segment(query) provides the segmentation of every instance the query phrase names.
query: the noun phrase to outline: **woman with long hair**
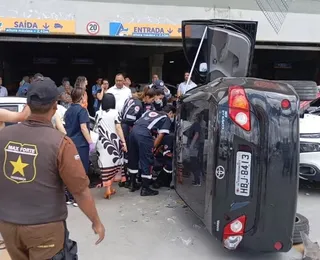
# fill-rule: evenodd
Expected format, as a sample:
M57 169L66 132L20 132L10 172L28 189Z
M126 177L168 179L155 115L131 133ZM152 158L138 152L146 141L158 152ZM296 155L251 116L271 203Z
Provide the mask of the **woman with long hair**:
M112 187L113 181L118 181L125 182L126 180L123 161L123 152L127 152L127 146L121 126L121 120L118 112L116 109L116 101L114 95L110 93L108 93L103 96L101 104L101 109L96 114L96 123L98 128L99 136L96 147L97 151L98 159L102 180L102 186L105 187L105 191L104 198L109 199L116 191Z
M65 127L67 134L72 140L76 146L79 154L79 156L86 171L88 174L89 164L89 152L93 151L95 147L90 135L90 121L87 109L83 108L81 104L84 97L85 90L80 87L75 87L71 93L72 103L70 107L65 114ZM71 197L68 204L73 203L74 207L78 205L74 202L72 197Z
M81 106L86 109L87 109L88 105L88 96L86 91L87 89L88 82L86 77L82 76L78 76L75 83L75 87L79 87L84 89L84 94L81 102Z

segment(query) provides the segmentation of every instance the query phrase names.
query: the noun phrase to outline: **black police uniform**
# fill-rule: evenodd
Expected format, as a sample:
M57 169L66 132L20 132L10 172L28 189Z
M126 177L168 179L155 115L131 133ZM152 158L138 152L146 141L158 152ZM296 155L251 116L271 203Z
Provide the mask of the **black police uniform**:
M139 165L141 172L142 184L141 195L145 196L152 195L156 195L159 193L150 189L149 186L152 180L152 168L154 160L154 156L153 152L154 146L154 139L152 133L155 129L159 133L169 134L171 125L171 120L165 113L156 111L149 111L144 113L140 119L136 121L136 122L130 133L129 146L130 147L128 155L128 169L132 183L132 187L136 186L135 185L136 176L139 170Z
M165 85L163 81L161 80L157 80L157 81L153 83L150 87L150 88L157 89L161 89L164 93L165 91ZM168 101L166 96L163 97L165 98L163 98L161 103L157 104L158 103L154 102L153 105L155 109L155 110L159 111L163 110L161 109L167 105L167 101Z
M129 138L130 132L135 122L140 118L143 113L150 110L154 110L154 108L152 104L146 104L137 98L132 97L132 98L127 99L124 104L123 108L121 112L121 124L124 135L127 145L128 151L129 149ZM124 155L124 163L127 164L128 162L128 155L126 152ZM127 189L129 186L129 182L125 183L127 184L119 183L120 188L121 187L125 186ZM127 176L127 180L129 180L131 176Z

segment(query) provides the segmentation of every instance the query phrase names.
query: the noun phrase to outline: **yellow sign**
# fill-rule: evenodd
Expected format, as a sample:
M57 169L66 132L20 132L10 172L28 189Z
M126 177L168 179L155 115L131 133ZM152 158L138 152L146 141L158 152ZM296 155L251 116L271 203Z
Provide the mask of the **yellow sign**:
M0 32L10 33L27 34L75 34L75 21L69 20L45 20L35 19L13 18L0 18Z
M18 142L10 141L4 149L5 151L4 161L3 168L3 172L6 178L17 184L28 183L32 182L36 177L37 173L36 172L36 161L38 154L38 150L36 145L30 144L23 144Z
M169 38L181 38L181 25L159 24L138 24L134 23L134 24L129 23L127 24L123 24L119 22L109 22L109 36L119 36L136 37Z

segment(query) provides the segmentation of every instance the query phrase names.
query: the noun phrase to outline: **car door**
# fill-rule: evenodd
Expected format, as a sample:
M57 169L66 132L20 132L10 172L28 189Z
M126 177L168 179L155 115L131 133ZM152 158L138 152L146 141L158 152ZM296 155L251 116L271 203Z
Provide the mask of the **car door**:
M188 205L200 218L204 218L204 214L206 193L207 158L209 141L208 137L209 129L209 121L210 115L209 111L210 103L208 100L200 99L199 99L188 102L184 102L181 104L177 126L177 131L176 148L177 152L176 183L176 188L177 192ZM200 179L200 183L196 182Z

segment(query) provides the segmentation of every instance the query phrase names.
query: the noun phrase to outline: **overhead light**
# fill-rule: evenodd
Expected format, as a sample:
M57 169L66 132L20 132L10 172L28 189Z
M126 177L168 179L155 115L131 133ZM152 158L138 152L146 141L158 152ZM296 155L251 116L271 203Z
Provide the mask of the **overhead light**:
M168 62L171 64L173 64L175 62L172 60Z

